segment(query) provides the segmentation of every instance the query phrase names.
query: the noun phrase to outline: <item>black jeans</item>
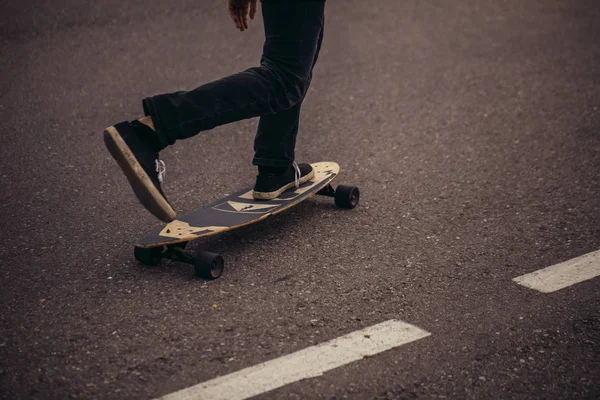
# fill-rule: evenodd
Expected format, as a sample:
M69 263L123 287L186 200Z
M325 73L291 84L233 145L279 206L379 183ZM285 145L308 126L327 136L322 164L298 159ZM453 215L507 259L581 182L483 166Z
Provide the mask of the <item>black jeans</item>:
M191 137L199 133L227 123L259 116L260 120L255 139L253 165L285 167L294 162L294 152L299 123L300 108L311 81L313 68L317 60L323 38L325 1L300 1L288 0L284 1L263 1L262 6L265 35L265 41L260 66L203 85L193 90L153 96L143 100L144 113L152 117L162 148L172 144L177 140Z

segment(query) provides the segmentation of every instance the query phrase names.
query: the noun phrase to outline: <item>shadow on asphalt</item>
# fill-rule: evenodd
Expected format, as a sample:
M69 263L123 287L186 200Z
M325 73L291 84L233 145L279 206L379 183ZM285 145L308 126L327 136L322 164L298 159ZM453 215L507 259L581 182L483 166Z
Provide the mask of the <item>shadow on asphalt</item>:
M249 256L261 256L269 252L277 253L277 248L282 247L296 245L303 237L319 227L324 217L331 221L329 228L335 228L336 213L340 213L340 217L345 214L359 210L346 210L337 208L334 204L332 199L311 199L287 210L258 222L216 235L198 239L186 245L186 252L193 254L202 250L221 254L225 260L225 272L235 270L236 263ZM185 263L164 259L156 266L144 265L134 260L135 267L153 274L175 274L179 275L187 281L196 280L203 282L208 282L195 276L193 266Z

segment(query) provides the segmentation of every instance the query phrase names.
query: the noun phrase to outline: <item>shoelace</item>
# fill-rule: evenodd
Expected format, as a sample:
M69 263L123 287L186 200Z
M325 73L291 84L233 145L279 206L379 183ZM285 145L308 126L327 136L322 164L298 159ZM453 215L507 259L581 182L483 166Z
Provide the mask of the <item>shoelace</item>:
M164 178L166 174L166 167L164 161L160 160L161 159L156 159L155 162L156 167L156 171L158 174L158 182L162 184L164 180Z
M300 183L301 172L299 167L295 161L294 160L293 165L295 172L295 187L299 189Z

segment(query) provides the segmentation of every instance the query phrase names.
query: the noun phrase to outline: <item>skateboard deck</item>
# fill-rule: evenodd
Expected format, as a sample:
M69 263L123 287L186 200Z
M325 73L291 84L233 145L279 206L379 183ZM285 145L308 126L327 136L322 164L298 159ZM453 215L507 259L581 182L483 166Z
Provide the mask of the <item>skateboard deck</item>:
M339 172L339 165L334 162L321 162L311 164L315 172L314 178L298 187L290 189L273 200L255 200L252 196L252 188L241 190L189 213L173 221L149 234L136 243L136 247L147 248L191 241L203 237L217 234L260 221L270 216L281 212L305 200L324 188L333 181Z
M150 233L135 244L134 257L144 265L157 265L162 258L193 264L197 275L209 279L217 279L224 269L224 261L221 255L202 250L194 256L184 251L185 245L189 242L199 238L218 234L257 222L286 210L317 194L335 198L336 205L341 208L353 209L359 202L359 191L357 187L340 185L335 190L330 184L337 176L341 167L335 162L319 162L311 164L315 172L314 177L297 188L291 188L273 200L255 200L252 195L252 188L246 188L182 216Z

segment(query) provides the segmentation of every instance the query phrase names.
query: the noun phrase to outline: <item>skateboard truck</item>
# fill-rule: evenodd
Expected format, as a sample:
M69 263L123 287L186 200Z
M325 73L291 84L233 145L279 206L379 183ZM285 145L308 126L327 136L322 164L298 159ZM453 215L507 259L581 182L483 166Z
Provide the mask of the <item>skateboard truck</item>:
M212 280L217 278L222 274L224 267L224 259L218 254L206 251L200 251L194 256L184 251L188 241L156 247L146 248L136 247L134 251L134 255L136 259L143 264L148 265L158 265L162 259L168 259L193 265L197 276Z
M334 197L335 195L335 190L331 184L328 184L328 185L315 194L328 197Z

